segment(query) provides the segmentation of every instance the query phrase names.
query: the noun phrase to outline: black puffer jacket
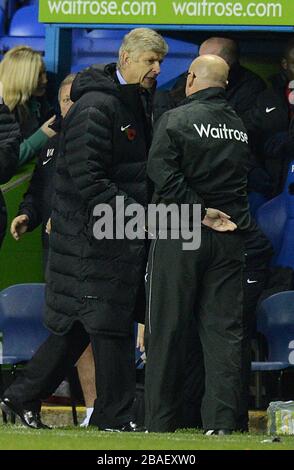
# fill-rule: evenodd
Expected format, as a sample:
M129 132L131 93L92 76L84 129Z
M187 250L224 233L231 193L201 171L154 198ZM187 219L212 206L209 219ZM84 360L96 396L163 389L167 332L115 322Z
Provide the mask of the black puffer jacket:
M8 107L4 105L0 105L0 184L7 183L17 169L19 154L20 134L19 127L15 120L13 115L9 111ZM6 231L7 219L7 213L4 198L0 189L0 247L1 245Z
M144 271L145 257L145 245L143 240L97 240L93 235L93 228L95 221L93 210L97 204L106 203L115 208L115 196L123 196L126 205L136 201L146 206L148 200L146 176L147 142L150 135L142 104L138 85L121 85L117 82L114 64L106 66L97 66L89 68L77 76L72 88L72 98L75 103L65 118L61 137L60 152L56 163L55 198L53 202L52 228L47 276L47 309L45 321L50 330L62 335L69 330L74 321L80 320L90 334L99 332L121 334L129 334L132 330L138 291Z

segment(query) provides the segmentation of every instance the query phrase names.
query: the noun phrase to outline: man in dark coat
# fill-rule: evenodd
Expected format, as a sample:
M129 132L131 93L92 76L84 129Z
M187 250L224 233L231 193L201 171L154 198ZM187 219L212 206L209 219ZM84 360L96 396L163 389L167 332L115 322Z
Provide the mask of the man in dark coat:
M211 37L203 42L199 48L199 56L206 54L214 54L224 59L230 67L227 86L225 91L227 100L239 116L251 109L255 105L257 96L266 88L264 81L256 74L247 68L243 67L239 61L239 51L237 43L233 40L229 38L215 37ZM158 90L155 97L155 117L158 118L165 111L173 108L179 105L185 98L186 73L182 73L178 78L172 88L169 92Z
M159 34L149 28L137 28L126 35L120 48L118 66L114 64L90 67L78 75L72 87L72 99L75 103L65 118L59 157L56 164L55 199L53 204L51 237L47 281L47 306L45 321L52 334L34 357L19 379L6 391L0 406L5 410L18 414L26 424L36 428L42 426L38 413L32 413L32 402L50 394L58 385L89 343L89 335L92 345L96 370L97 398L90 423L104 430L133 431L137 429L133 422L132 409L135 393L135 369L133 323L145 266L145 240L120 239L119 233L112 239L96 239L93 233L96 220L94 209L99 203L115 209L117 196L121 196L126 206L136 201L145 207L148 201L146 169L147 154L151 136L151 91L155 86L161 62L167 52L167 45ZM113 221L120 233L125 227L119 223L120 214L114 212ZM26 420L29 409L31 418Z
M214 54L224 59L230 67L228 81L225 92L226 98L231 106L241 118L255 106L257 98L262 91L266 88L265 82L255 73L240 64L240 55L237 42L230 38L218 37L211 37L206 40L200 45L199 52L199 56L206 54ZM179 76L171 91L162 90L158 90L155 95L154 106L154 114L155 120L159 118L164 111L171 109L181 104L185 97L186 73ZM251 152L249 160L248 177L248 187L249 191L253 191L268 195L271 189L270 177L255 157L256 148L255 141L259 139L255 137L250 139Z
M2 92L2 83L0 83L0 184L3 184L9 181L17 169L19 156L20 134L19 126L16 122L14 117L10 112L7 106L3 105ZM7 223L7 212L5 202L0 188L0 248L1 246L5 235Z
M266 266L272 253L271 245L259 228L252 222L251 226L244 236L244 240L246 251L246 266L243 283L244 291L244 325L245 333L243 342L244 350L243 392L240 404L240 417L238 421L238 429L248 430L248 399L251 359L252 316L254 317L256 302L265 282ZM214 54L224 59L229 66L228 84L225 89L225 96L228 102L237 113L241 117L254 107L258 96L265 88L265 84L260 77L240 64L238 44L232 39L219 37L211 37L202 43L199 49L199 56L207 54ZM199 345L198 336L193 331L193 325L191 326L189 341L189 355L186 361L185 396L183 408L183 419L179 417L179 427L201 427L201 422L199 410L204 390L204 383L203 365L201 349ZM177 81L170 93L157 91L155 103L157 117L166 111L182 104L185 97L186 74L182 74ZM270 186L268 174L257 164L252 154L248 154L249 186L251 190L267 191ZM249 272L253 275L254 283L248 284L245 274ZM199 355L197 367L190 358L195 357Z
M271 87L260 94L256 100L255 105L248 110L242 117L245 124L257 145L257 147L262 163L272 179L272 187L271 196L273 197L283 191L289 168L289 163L293 160L294 148L294 91L294 42L293 37L286 45L281 58L281 69L279 73L270 77Z
M72 84L77 74L70 74L64 79L60 85L58 95L58 100L61 114L61 118L54 121L50 128L58 133L49 139L42 149L37 161L29 186L18 209L18 215L12 220L10 231L15 240L19 240L25 233L33 230L42 223L42 230L43 265L45 271L48 259L49 245L49 232L52 209L52 204L54 197L55 165L58 155L60 131L63 119L66 115L73 103L70 98L70 93ZM83 393L86 407L87 416L83 422L83 426L87 425L93 409L93 404L96 397L95 374L94 360L90 344L76 364Z
M186 104L164 114L158 124L151 147L148 164L148 174L154 183L156 201L164 205L175 204L179 207L183 204L200 205L202 226L200 247L189 251L183 250L182 239L175 237L173 233L165 239L158 238L152 241L149 258L147 278L148 306L146 316L147 355L145 389L146 399L146 425L149 432L171 432L176 429L183 396L182 386L186 353L186 338L194 315L203 350L205 374L205 390L201 410L204 429L210 434L227 434L236 429L241 389L241 355L243 331L242 304L243 297L242 280L245 250L241 234L250 228L250 218L247 194L247 183L248 137L242 121L228 104L225 98L225 87L228 74L228 66L224 60L214 55L203 55L195 60L190 66L186 87L187 100ZM231 222L220 210L232 217Z

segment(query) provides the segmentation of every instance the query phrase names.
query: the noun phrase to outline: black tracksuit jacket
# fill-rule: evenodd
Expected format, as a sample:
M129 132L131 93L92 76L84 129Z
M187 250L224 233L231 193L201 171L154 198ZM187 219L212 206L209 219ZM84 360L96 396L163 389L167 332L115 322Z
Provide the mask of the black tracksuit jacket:
M257 99L255 105L242 116L243 121L250 134L252 140L255 144L255 152L260 158L265 168L271 176L272 182L272 197L278 194L283 190L288 171L289 162L293 160L294 149L293 128L293 119L290 115L291 106L287 100L286 91L289 81L285 73L282 71L271 78L271 87L260 94Z
M240 230L245 230L249 227L250 221L247 196L247 170L249 154L247 132L241 120L227 102L225 96L225 91L221 88L210 88L198 92L189 97L186 104L164 114L160 121L151 147L148 165L148 173L155 186L156 202L185 204L201 204L203 217L207 207L216 208L229 214Z
M264 81L256 74L250 70L242 66L237 62L231 66L228 78L228 85L225 91L226 98L234 110L241 116L248 111L255 105L257 97L266 87ZM181 104L185 97L186 73L180 75L171 91L158 90L155 95L154 112L155 116L155 120L160 117L162 113Z
M49 248L49 238L45 230L47 222L51 215L52 207L52 200L54 192L54 184L55 164L58 152L59 136L58 134L51 138L42 150L37 162L27 191L24 196L22 201L19 206L18 215L24 214L29 217L28 231L32 231L42 223L42 241L44 250Z

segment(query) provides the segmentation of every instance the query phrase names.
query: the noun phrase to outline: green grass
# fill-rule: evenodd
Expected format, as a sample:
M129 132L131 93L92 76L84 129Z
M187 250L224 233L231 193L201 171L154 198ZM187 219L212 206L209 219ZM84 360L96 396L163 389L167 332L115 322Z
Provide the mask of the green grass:
M294 436L280 436L280 442L272 442L270 437L262 434L252 434L246 435L236 434L229 436L212 436L208 437L194 431L178 432L171 434L150 434L136 433L132 434L122 433L103 433L94 429L56 428L52 430L32 430L19 426L6 425L0 427L0 450L7 450L119 450L239 450L294 450Z

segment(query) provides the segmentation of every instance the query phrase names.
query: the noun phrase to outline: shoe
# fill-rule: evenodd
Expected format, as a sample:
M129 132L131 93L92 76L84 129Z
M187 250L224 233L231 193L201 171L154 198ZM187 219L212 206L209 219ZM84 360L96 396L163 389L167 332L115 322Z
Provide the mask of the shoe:
M86 415L84 419L80 425L80 427L88 427L94 408L90 407L89 407L87 408L86 409Z
M3 412L10 415L14 415L18 416L24 425L30 428L37 429L51 429L50 427L44 424L41 420L40 414L37 412L23 409L22 407L9 399L6 397L0 400L0 407Z
M208 430L203 433L207 436L216 435L222 436L225 435L230 435L232 434L232 430L226 429L220 429L216 430Z
M118 426L114 428L108 427L103 428L99 428L100 431L111 432L145 432L146 430L146 428L142 426L139 426L135 423L131 421L128 423L126 423L120 426Z

